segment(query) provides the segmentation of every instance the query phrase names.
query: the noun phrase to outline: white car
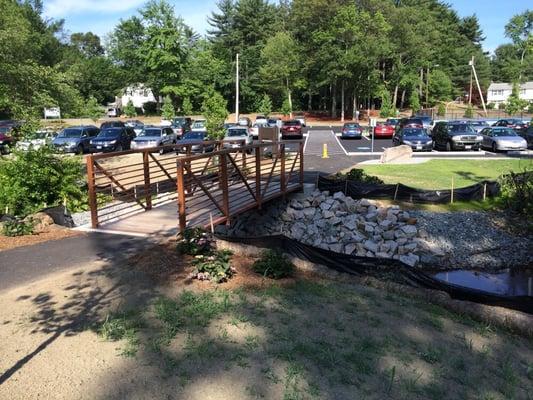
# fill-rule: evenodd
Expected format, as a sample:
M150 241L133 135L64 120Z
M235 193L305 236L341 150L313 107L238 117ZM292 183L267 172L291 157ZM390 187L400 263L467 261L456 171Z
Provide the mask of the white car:
M254 125L267 125L268 122L268 118L265 116L261 115L257 115L255 121Z
M302 127L306 127L306 123L305 116L301 115L298 115L294 117L294 120L296 120L300 122L302 126Z
M192 125L191 127L191 131L194 132L198 132L207 133L206 122L206 120L195 120Z
M32 138L24 139L17 142L16 148L24 151L28 151L30 149L38 149L50 144L55 136L56 132L50 129L43 130L38 130Z
M235 126L228 129L225 136L223 140L223 148L237 148L242 146L251 145L253 142L253 137L249 128L241 126Z

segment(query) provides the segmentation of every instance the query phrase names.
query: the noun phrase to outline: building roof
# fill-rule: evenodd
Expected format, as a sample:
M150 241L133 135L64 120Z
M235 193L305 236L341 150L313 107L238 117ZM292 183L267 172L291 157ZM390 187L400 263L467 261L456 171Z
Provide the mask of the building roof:
M491 83L489 87L488 86L488 90L512 90L512 86L514 86L510 83ZM519 85L520 89L533 89L533 81L529 82L526 82Z

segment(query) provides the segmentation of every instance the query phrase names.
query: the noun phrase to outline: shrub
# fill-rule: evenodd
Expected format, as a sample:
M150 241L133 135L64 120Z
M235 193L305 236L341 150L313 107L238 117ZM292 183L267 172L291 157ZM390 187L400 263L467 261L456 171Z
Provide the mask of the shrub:
M533 114L533 101L530 101L528 105L528 112L529 114Z
M252 265L252 269L256 272L273 279L280 279L292 275L295 266L289 260L286 255L276 250L267 250L262 253L261 258Z
M0 159L0 209L9 209L12 214L19 216L25 216L46 206L61 205L66 198L69 210L78 211L76 205L80 205L82 199L86 199L86 187L81 160L77 157L58 157L48 146L38 149L31 149L25 152L15 151L12 159Z
M258 106L257 109L259 113L267 117L271 114L272 110L272 102L270 98L267 94L264 94L260 101Z
M194 228L185 230L180 241L178 242L177 249L179 253L183 254L194 255L207 254L211 252L211 245L208 236L206 232L200 228Z
M182 111L183 115L189 116L189 115L193 114L193 107L189 97L185 97L183 100L182 105Z
M226 281L233 275L235 271L231 264L231 260L232 252L228 250L217 250L208 255L197 255L192 263L196 268L197 271L195 275L200 280L210 280L219 283Z
M224 124L228 115L227 106L227 102L219 92L210 89L205 95L205 98L202 104L202 113L206 120L206 127L208 135L211 139L219 140L223 138L225 134Z
M473 118L474 115L472 106L470 104L465 111L464 116L466 118Z
M289 116L292 112L292 108L288 98L285 98L282 104L281 109L281 113L285 116Z
M500 179L501 189L501 199L504 206L512 211L530 218L533 213L533 171L526 171L522 173L517 173L511 172L507 175L503 175Z
M351 181L355 181L363 183L374 184L383 184L384 182L379 178L371 175L367 175L365 171L361 169L353 168L346 174L339 173L334 177L341 180L347 179Z
M496 108L496 104L492 102L491 102L489 103L488 103L486 107L488 108L486 109L492 110Z
M29 235L33 234L34 229L34 225L33 221L15 220L10 220L12 221L7 221L3 223L2 232L5 236L12 237Z
M166 95L163 101L163 105L161 109L161 114L162 118L166 120L170 120L174 117L175 113L175 110L171 100L170 96Z
M132 100L129 100L124 109L124 114L128 117L133 117L137 116L137 112Z
M446 107L444 103L439 103L437 111L437 115L440 116L445 116L446 112Z

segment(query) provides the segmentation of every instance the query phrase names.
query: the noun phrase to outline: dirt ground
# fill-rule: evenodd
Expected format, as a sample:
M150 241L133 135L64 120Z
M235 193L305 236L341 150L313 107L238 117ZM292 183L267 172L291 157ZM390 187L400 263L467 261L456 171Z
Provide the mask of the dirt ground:
M300 274L275 283L252 273L248 267L254 260L238 257L234 260L238 275L220 286L188 279L191 267L168 246L155 248L125 265L97 263L56 275L0 294L0 399L7 399L248 399L512 399L531 399L533 395L533 345L531 341L414 300L349 283L335 283Z
M25 246L33 245L35 244L53 240L58 240L78 235L81 233L55 225L51 227L50 231L41 233L40 234L11 237L5 236L0 233L0 251Z

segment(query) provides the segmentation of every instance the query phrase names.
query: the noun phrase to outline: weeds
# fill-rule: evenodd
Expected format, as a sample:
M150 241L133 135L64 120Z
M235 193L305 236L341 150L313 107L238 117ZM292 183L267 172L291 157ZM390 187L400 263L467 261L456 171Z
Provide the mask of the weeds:
M256 272L273 279L280 279L292 275L294 269L294 265L290 261L286 255L276 250L266 250L261 254L261 258L252 265L252 269Z
M121 350L120 354L129 357L135 356L138 350L140 342L138 336L138 330L143 327L143 322L140 313L132 310L133 311L124 312L113 315L108 315L103 323L98 330L99 335L106 340L113 341L125 340L125 345Z

